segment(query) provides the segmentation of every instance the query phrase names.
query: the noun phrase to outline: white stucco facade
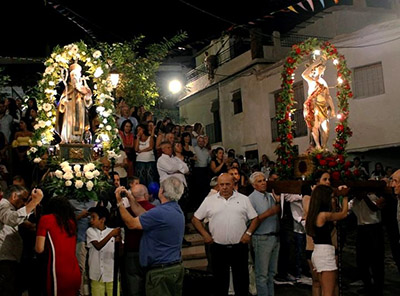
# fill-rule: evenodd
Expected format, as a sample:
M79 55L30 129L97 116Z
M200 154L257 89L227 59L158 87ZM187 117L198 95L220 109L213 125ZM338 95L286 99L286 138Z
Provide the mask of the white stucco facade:
M258 150L258 155L266 154L272 160L276 159L274 152L278 144L272 141L271 126L271 119L274 115L274 93L280 89L281 82L282 60L278 60L272 65L267 58L252 60L249 51L219 67L215 81L209 82L206 75L192 82L189 87L190 91L179 103L180 115L187 119L188 123L201 122L205 125L212 123L213 117L210 109L213 100L219 99L219 111L221 119L222 139L221 145L225 147L234 148L238 154L243 154L247 151ZM400 146L400 95L398 91L398 72L400 68L400 20L393 18L393 13L385 17L380 14L380 19L393 19L388 21L372 24L352 33L340 35L330 40L346 58L348 67L352 69L378 63L382 64L384 91L381 95L358 98L355 92L355 98L350 99L350 109L349 124L354 134L349 140L347 148L350 153L354 153L382 148ZM243 112L234 115L232 93L241 89ZM330 87L337 83L336 71L330 60L324 77ZM300 155L309 147L309 136L294 138L294 144L298 146ZM333 146L335 119L332 119L329 146ZM301 79L301 73L305 68L304 64L298 67L295 77L295 83ZM400 167L400 154L393 158L393 167ZM336 88L331 88L330 92L336 104ZM280 48L280 53L287 53L290 48ZM307 97L307 84L304 82L304 93ZM264 53L274 50L265 46Z

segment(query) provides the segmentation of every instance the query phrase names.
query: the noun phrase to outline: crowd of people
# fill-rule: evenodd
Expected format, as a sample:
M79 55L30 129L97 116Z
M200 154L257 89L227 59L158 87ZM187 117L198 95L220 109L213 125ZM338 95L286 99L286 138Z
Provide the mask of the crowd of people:
M329 172L316 172L313 184L305 183L300 194L270 193L267 185L279 179L274 162L263 154L260 163L248 163L232 149L211 146L202 124L184 125L175 124L169 117L154 123L153 114L142 107L130 108L122 98L118 103L115 115L122 144L120 156L113 162L104 156L99 159L104 176L114 186L96 201L78 201L72 196L51 196L39 189L41 184L14 167L16 163L27 162L26 153L37 107L33 101L14 118L12 108L0 101L1 134L4 142L0 167L3 194L0 203L0 295L14 296L26 291L31 295L182 295L184 272L181 249L191 244L183 238L189 222L204 238L210 271L215 279L211 288L215 295L228 295L231 281L234 295L248 296L252 269L248 265L254 265L255 289L258 296L274 295L274 286L280 279L298 281L308 276L312 278L312 296L338 295L338 253L346 240L341 221L353 213L357 224L356 261L365 290L372 295L383 295L384 267L383 230L387 230L394 259L400 272L399 226L396 221L396 198L383 193L370 191L351 195L347 187L331 188ZM371 175L362 165L360 158L355 157L352 170L364 179L386 180L396 195L400 196L400 172L377 162ZM7 147L13 149L12 170L7 168ZM98 124L95 114L90 119L90 129L93 134ZM400 209L397 217L400 222Z

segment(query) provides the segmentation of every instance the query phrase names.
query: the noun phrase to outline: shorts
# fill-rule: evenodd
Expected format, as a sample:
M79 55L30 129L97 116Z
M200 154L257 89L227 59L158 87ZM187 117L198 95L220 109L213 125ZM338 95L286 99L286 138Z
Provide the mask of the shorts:
M312 254L311 260L315 270L319 273L319 272L328 271L332 271L337 270L337 267L335 257L335 248L333 245L323 244L315 244L314 246L314 250Z

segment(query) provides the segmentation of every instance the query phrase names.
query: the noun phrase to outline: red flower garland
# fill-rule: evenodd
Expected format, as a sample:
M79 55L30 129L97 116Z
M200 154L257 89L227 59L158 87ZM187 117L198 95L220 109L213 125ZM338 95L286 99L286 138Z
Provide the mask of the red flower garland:
M317 164L324 163L323 168L327 165L330 170L335 169L339 174L344 176L348 175L346 169L342 175L340 172L344 167L346 153L345 151L347 140L352 134L347 122L349 111L348 99L353 97L350 85L350 79L351 71L347 68L346 61L343 55L338 54L337 49L328 41L323 42L314 38L310 38L298 44L292 46L292 49L286 59L281 76L282 82L282 89L277 104L278 140L280 143L275 152L278 157L277 165L278 169L278 173L281 179L293 179L293 160L295 156L293 142L293 123L289 115L290 112L293 113L294 98L293 83L294 81L293 74L297 67L303 60L304 57L309 55L313 51L317 49L321 50L321 55L325 55L329 59L335 60L337 75L341 78L343 82L337 86L338 114L341 114L336 127L336 138L333 147L334 147L332 159L327 161L323 155L315 154Z

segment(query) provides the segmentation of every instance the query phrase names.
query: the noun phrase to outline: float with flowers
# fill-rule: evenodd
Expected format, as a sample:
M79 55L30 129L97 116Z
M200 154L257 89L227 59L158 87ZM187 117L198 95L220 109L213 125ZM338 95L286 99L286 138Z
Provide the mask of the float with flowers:
M94 156L105 155L113 158L117 157L120 141L118 134L117 124L113 116L115 112L114 107L113 86L109 78L110 65L103 60L101 51L88 47L84 42L79 42L60 47L56 47L49 59L44 62L46 67L38 87L37 97L38 107L38 118L34 127L35 131L31 141L31 147L27 154L34 163L42 162L45 154L49 162L48 164L49 170L43 184L50 193L64 195L81 200L97 199L98 193L106 189L108 185L100 168L100 164ZM68 77L73 78L72 72L77 66L82 73L79 73L80 83L90 89L91 103L95 107L99 124L93 135L96 140L88 142L84 134L76 136L77 141L70 141L62 136L60 125L58 124L63 97L59 90L63 85L67 91L66 81ZM70 121L63 121L63 127L76 119L72 112ZM90 126L86 127L78 132L87 133ZM65 98L66 103L69 99Z
M351 71L347 68L345 57L337 51L334 45L327 41L321 41L314 38L310 38L298 44L294 45L284 63L281 76L282 84L282 90L277 100L277 109L278 137L279 145L276 150L278 173L281 179L288 180L294 179L300 175L304 178L310 178L314 170L327 170L331 172L333 178L338 180L349 178L351 173L348 169L349 167L346 161L346 146L348 142L348 138L353 134L348 124L349 110L349 105L348 100L353 97L350 85L350 79ZM335 131L336 135L333 145L332 153L327 149L310 149L306 155L300 163L295 151L293 140L293 123L291 114L294 114L295 109L294 106L295 102L293 86L294 80L294 73L298 66L306 60L311 55L324 57L327 61L331 61L335 67L337 72L337 90L336 95L338 108L337 112L337 119Z

